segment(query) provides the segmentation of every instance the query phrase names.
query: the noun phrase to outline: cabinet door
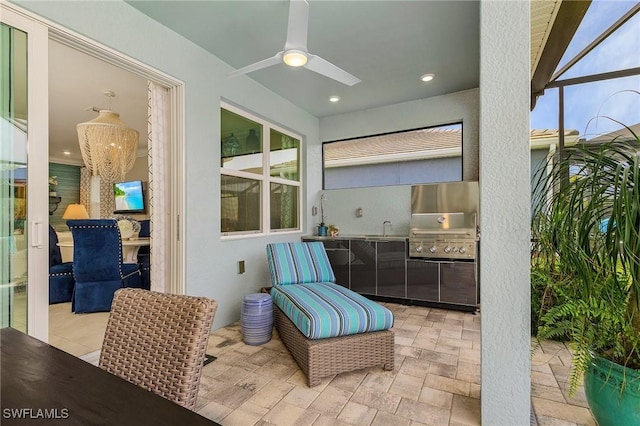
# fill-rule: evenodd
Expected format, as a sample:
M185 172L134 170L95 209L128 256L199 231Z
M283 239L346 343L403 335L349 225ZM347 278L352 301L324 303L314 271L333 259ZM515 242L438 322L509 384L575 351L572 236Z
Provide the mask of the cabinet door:
M351 240L351 251L353 258L351 262L351 290L360 293L374 295L376 294L376 243L373 241L357 240Z
M336 283L350 289L350 270L349 272L350 257L349 240L333 240L331 241L323 241L324 246L335 276L336 278Z
M405 241L379 241L377 244L377 295L384 296L406 298L406 293L405 279L406 245Z
M477 304L476 295L476 266L475 262L441 262L440 298L441 302L468 305L473 306Z
M420 260L407 260L407 298L421 300L439 302L439 263Z

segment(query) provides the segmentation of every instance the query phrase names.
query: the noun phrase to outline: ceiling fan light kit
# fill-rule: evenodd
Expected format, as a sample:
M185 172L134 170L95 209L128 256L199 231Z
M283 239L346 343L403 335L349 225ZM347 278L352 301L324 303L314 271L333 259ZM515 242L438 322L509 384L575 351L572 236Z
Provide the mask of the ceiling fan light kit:
M300 66L337 81L348 86L352 86L360 82L361 80L328 61L316 55L308 53L307 45L308 25L309 3L305 0L290 0L287 34L284 50L277 53L271 57L236 70L230 73L228 77L235 77L275 65L283 62L288 65L294 67L300 67Z
M305 65L307 62L307 57L305 52L297 50L291 50L284 52L283 58L283 62L287 65L293 67L299 67Z

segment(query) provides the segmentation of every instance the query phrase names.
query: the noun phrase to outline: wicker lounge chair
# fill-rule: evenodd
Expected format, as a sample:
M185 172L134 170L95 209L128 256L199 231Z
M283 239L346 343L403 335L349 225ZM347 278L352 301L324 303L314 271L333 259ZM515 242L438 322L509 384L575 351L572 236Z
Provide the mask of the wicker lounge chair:
M216 301L201 297L183 296L159 293L140 289L119 289L115 294L111 311L109 317L99 361L99 366L107 371L187 408L192 409L195 405L207 344L217 305Z
M274 299L275 325L283 342L307 377L309 386L319 385L322 378L341 373L369 367L381 366L386 370L392 370L394 365L394 333L389 329L393 322L392 314L383 307L349 290L333 284L335 278L322 243L281 243L268 245L267 252L272 282L271 294ZM314 304L324 302L319 300L329 293L337 299L344 298L348 300L347 304L355 303L369 305L366 307L384 311L387 316L386 328L378 331L353 332L355 323L362 323L362 317L350 324L342 324L343 331L350 328L350 334L323 338L308 336L319 333L322 327L318 326L313 330L295 324L285 311L300 322L300 310L293 314L290 305L283 305L282 300L293 296L284 292L303 289L311 292ZM325 313L309 312L312 308L298 300L293 304L300 307L312 317L321 318ZM335 321L331 321L335 329Z

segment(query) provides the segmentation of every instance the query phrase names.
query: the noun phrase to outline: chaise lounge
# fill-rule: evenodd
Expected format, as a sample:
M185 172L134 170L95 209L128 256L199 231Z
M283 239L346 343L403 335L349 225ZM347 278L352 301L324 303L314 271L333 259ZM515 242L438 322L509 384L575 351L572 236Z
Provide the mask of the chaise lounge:
M303 243L277 243L266 246L272 284L271 295L274 302L275 324L281 339L307 377L309 386L317 386L324 377L364 368L381 366L386 370L392 370L394 365L394 334L390 329L393 324L393 314L387 308L335 283L335 277L322 243L318 242Z

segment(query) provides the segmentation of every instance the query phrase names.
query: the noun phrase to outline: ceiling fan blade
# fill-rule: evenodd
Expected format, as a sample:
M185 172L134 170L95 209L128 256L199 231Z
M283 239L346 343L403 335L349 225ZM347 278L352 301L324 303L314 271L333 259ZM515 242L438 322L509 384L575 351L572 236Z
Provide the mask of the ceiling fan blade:
M283 51L276 53L273 57L271 57L231 72L228 76L231 78L265 68L278 64L282 62L282 57Z
M352 86L362 81L361 80L349 73L343 70L335 65L316 55L308 54L308 62L303 66L310 70L335 80L346 85Z
M287 34L287 37L285 45L285 51L292 49L307 51L308 18L309 12L309 5L306 0L290 0Z

